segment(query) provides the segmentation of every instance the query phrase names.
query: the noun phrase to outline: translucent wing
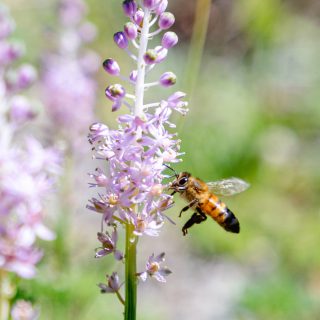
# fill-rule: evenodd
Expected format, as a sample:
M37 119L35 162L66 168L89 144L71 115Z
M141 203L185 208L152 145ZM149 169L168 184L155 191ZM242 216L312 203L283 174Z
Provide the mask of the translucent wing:
M249 188L250 184L238 178L232 177L230 178L216 181L212 182L208 182L207 184L211 192L217 195L224 196L230 196L244 191Z

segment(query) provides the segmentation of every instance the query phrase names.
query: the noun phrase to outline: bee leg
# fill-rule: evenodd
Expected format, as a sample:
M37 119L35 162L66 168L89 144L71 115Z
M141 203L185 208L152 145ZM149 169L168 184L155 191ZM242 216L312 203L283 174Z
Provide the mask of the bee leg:
M198 212L195 212L192 216L185 224L182 229L183 235L185 236L188 232L187 228L188 229L195 224L199 224L207 219L207 217L199 208L199 210L197 209Z
M192 201L180 211L179 217L181 217L182 213L186 211L192 207L197 203L197 200L196 199Z
M202 216L203 220L201 221L205 221L207 218L206 214L202 211L201 210L198 206L197 209L196 209L198 213Z

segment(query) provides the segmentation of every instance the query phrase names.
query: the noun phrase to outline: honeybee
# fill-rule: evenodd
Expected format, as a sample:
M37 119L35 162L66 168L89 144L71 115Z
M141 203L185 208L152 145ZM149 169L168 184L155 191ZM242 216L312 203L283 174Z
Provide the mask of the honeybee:
M175 172L175 180L169 184L169 189L173 190L172 194L179 193L181 197L185 199L188 203L180 212L179 217L181 217L182 213L190 209L197 210L185 224L182 229L184 237L188 233L188 229L195 224L199 224L207 219L207 215L211 217L222 227L229 232L236 233L240 233L240 225L238 220L233 213L217 196L230 196L244 191L249 187L248 183L238 178L230 178L207 183L197 178L193 177L190 173L186 172L176 173L172 168L167 166L170 169Z

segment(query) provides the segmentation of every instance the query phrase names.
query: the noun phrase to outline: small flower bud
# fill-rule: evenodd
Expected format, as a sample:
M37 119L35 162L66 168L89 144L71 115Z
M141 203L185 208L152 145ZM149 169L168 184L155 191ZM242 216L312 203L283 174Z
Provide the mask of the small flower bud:
M168 0L162 0L155 10L155 12L157 15L161 15L166 9L168 5Z
M115 60L111 59L106 59L103 63L103 67L105 71L112 75L118 76L120 73L120 68L118 64Z
M25 97L21 96L14 96L10 102L10 120L15 123L21 125L27 121L33 119L36 115L36 114L32 109L32 107L30 103Z
M168 29L174 24L175 20L175 18L173 14L169 12L165 12L160 15L158 23L159 27L164 30Z
M126 36L128 39L133 40L137 37L138 33L138 32L137 28L135 24L131 22L127 22L124 27L124 32Z
M135 1L133 0L125 0L122 5L124 13L126 16L131 17L136 13L137 9L137 5Z
M118 274L115 272L113 272L111 276L107 275L107 284L100 283L99 285L98 285L101 290L101 293L113 293L119 291L121 284L120 283Z
M186 96L186 93L179 91L178 91L174 93L167 99L169 103L176 104L179 102L180 102L180 100Z
M160 78L160 84L164 86L164 87L168 87L174 85L176 82L176 75L174 73L170 72L165 72Z
M178 36L173 32L166 32L163 36L162 41L161 43L164 48L169 49L176 45L178 42Z
M130 74L130 80L135 83L137 79L137 70L133 70Z
M168 50L160 46L158 46L155 48L155 52L156 51L158 55L157 56L156 63L160 63L161 62L166 58L168 51Z
M24 48L21 44L17 43L4 43L0 48L0 64L8 64L16 60L21 57L24 53Z
M105 91L105 93L106 97L112 101L116 101L122 99L125 95L126 93L124 87L119 84L115 84L108 86Z
M28 87L36 80L37 74L35 69L33 66L29 65L25 64L27 65L22 65L17 72L16 82L16 86L20 89L23 89Z
M143 21L144 16L144 12L140 9L135 13L133 20L134 18L134 22L139 26L141 26L141 25Z
M116 34L115 32L113 39L114 37L114 42L116 43L119 48L124 49L128 47L128 41L124 33L125 32L117 32Z
M148 9L150 10L154 9L158 6L159 2L159 0L143 0L142 3L143 1L143 6Z
M157 50L151 49L150 49L145 53L144 58L144 60L146 64L152 64L156 63L156 62L158 55L156 51Z

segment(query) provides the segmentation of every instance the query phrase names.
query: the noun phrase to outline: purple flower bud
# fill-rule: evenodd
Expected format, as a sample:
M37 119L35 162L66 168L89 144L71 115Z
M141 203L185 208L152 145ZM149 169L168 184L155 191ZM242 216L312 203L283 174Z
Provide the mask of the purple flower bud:
M178 42L178 36L173 32L166 32L163 36L162 41L161 43L164 48L169 49L176 45Z
M170 72L165 72L160 78L160 84L164 86L164 87L168 87L174 85L176 82L176 75L174 73Z
M123 98L124 97L126 93L124 88L122 85L118 84L115 84L108 86L105 91L106 97L112 101L116 101Z
M160 15L158 23L159 27L164 30L168 29L174 24L175 20L175 18L173 14L169 12L165 12Z
M179 91L178 91L174 93L167 99L169 103L178 104L176 103L180 102L180 100L186 96L186 93Z
M33 119L36 115L36 114L32 109L30 102L24 97L22 96L16 96L11 100L10 105L10 120L17 124L21 125L22 124L29 120Z
M162 14L166 9L168 5L168 0L162 0L155 10L155 13L158 15Z
M112 75L118 76L120 73L120 68L118 64L115 60L111 59L106 59L103 63L103 67L105 71Z
M107 275L107 284L102 284L101 282L98 286L100 287L101 291L101 293L113 293L119 291L119 290L122 285L120 283L118 274L115 272L113 272L111 276Z
M161 62L166 58L168 51L168 50L160 46L157 46L155 49L156 53L157 51L157 56L156 63L160 63Z
M128 41L124 33L124 32L119 31L121 32L119 32L115 33L113 39L114 37L114 42L116 43L119 48L124 49L128 47Z
M135 39L137 37L138 33L137 26L133 23L131 22L127 22L124 27L124 32L127 38L131 40Z
M23 55L24 51L24 48L20 45L22 44L14 43L2 43L0 47L0 64L8 64L16 60Z
M112 112L114 112L120 109L120 108L122 104L122 100L120 99L119 99L115 101L112 106Z
M133 70L130 74L130 80L135 83L137 78L137 70Z
M133 0L125 0L122 5L124 13L126 16L131 17L136 13L137 9L137 5L135 1Z
M156 51L156 50L153 49L149 49L145 54L144 56L144 60L146 64L152 64L156 63L156 58L157 60L158 55Z
M143 6L146 8L151 10L156 8L159 3L159 0L143 0Z
M135 23L139 26L141 26L141 25L143 21L144 15L144 13L140 8L135 14L133 19Z
M33 66L29 65L25 64L27 65L22 65L17 72L16 85L19 89L23 89L29 87L35 80L37 76L35 68Z

